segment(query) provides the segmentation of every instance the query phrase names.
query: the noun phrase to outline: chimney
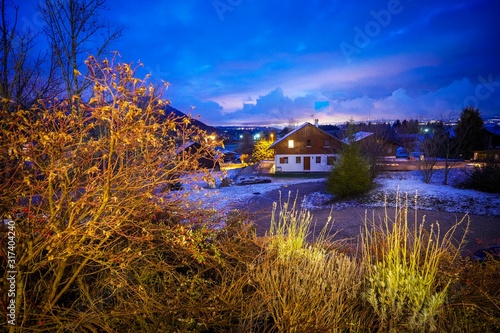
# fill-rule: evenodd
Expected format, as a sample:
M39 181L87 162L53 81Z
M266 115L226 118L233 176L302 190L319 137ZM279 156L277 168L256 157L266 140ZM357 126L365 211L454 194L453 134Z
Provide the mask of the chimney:
M319 119L314 119L314 123L315 127L318 127L319 125Z

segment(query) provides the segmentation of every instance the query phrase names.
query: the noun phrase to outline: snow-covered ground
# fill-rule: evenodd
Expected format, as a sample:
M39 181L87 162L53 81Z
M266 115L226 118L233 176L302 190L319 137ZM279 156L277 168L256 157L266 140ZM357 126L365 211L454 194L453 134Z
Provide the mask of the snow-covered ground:
M222 179L227 178L236 180L239 169L225 171L227 173L219 172L212 172L217 184L217 188L213 189L207 188L207 183L204 179L204 175L200 174L190 177L186 177L182 179L184 189L180 192L187 191L189 201L199 204L205 208L211 208L220 211L226 211L246 203L256 195L261 194L278 189L286 189L289 185L311 182L321 182L325 180L324 178L314 178L310 179L304 178L289 178L273 177L271 183L244 185L233 185L225 187L221 187Z
M433 176L431 182L427 184L423 182L422 177L419 171L409 171L384 173L375 179L377 187L361 198L353 200L335 202L331 205L336 211L350 206L383 207L385 201L389 207L395 204L397 195L404 199L408 198L410 205L420 209L461 213L468 213L473 215L500 216L500 195L481 192L473 190L460 189L453 186L465 177L463 168L450 171L449 185L443 185L444 170L437 170ZM331 201L334 197L324 192L317 192L308 196L304 204L306 208L312 210L325 207L325 203Z
M419 171L409 171L384 173L375 179L377 187L365 196L359 199L344 201L335 201L333 196L323 191L312 193L306 196L302 204L304 208L311 210L322 209L333 206L336 211L351 206L378 207L383 206L385 200L389 206L396 202L395 198L398 193L404 197L406 193L411 203L415 202L414 198L417 196L417 204L419 209L475 214L476 215L500 216L500 195L460 189L452 186L465 176L463 169L451 170L449 185L442 185L443 175L443 170L437 170L429 184L424 183ZM187 193L191 203L198 203L207 208L215 209L220 212L231 209L247 202L257 194L261 194L280 188L286 189L290 185L308 182L321 182L325 179L297 178L289 178L273 177L271 183L257 184L241 186L234 185L227 187L220 187L222 177L234 178L239 170L230 170L226 176L219 173L214 173L217 183L217 189L208 189L205 181L197 177L188 177L184 179L184 190L179 192Z

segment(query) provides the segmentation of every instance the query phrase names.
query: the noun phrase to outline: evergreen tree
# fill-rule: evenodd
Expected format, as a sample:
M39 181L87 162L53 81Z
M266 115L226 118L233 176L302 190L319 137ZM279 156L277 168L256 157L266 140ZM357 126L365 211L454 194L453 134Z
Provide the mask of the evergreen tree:
M340 198L350 197L362 194L366 192L372 187L372 183L370 173L370 169L368 164L361 155L360 149L356 143L352 142L343 146L340 158L336 162L332 170L327 178L326 186L326 190L331 193Z
M483 149L485 148L484 139L484 121L481 116L479 110L471 106L467 106L461 113L460 118L458 121L456 131L456 137L460 147L459 154L465 159L470 159L473 155L473 151Z

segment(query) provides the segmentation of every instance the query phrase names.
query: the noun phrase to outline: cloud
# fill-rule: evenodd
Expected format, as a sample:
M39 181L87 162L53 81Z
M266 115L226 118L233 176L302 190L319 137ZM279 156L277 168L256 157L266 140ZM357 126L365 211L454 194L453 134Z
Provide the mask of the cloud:
M292 98L286 95L281 88L276 88L267 94L259 96L253 103L244 103L241 108L229 113L225 113L221 121L232 124L267 125L283 125L288 124L291 118L297 121L304 121L307 119L311 121L314 110L315 97L311 95L300 96L295 98Z
M349 116L356 120L381 120L404 119L446 119L452 117L458 117L463 108L469 105L477 106L484 116L490 116L499 111L500 86L494 90L495 81L489 88L480 82L472 82L467 78L451 82L448 86L424 93L410 93L404 89L400 88L392 92L389 96L380 98L373 98L365 96L353 99L333 101L333 109L331 116L344 117Z
M463 108L475 101L483 116L492 115L500 106L500 81L496 81L491 76L489 88L484 82L488 82L488 77L484 77L476 82L472 82L467 78L456 80L444 87L431 91L417 93L398 88L388 95L376 98L365 95L351 98L328 98L324 95L307 94L293 98L286 94L285 89L277 88L259 97L252 103L246 102L239 108L230 113L222 111L217 124L279 125L287 125L292 118L299 123L319 118L321 123L341 123L351 119L358 121L369 121L403 119L447 119L458 116ZM324 107L315 110L316 102L320 102Z

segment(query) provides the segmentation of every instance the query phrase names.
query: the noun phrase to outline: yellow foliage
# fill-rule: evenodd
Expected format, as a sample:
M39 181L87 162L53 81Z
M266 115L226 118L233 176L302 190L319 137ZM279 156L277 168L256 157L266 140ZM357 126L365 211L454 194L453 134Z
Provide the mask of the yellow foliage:
M153 222L161 211L169 222L182 219L184 213L177 197L167 195L169 186L175 185L181 175L197 169L199 156L214 156L215 143L203 141L200 149L184 156L181 165L173 158L162 158L166 156L176 156L176 144L203 136L203 132L193 126L185 126L191 122L172 114L160 117L164 112L161 103L156 103L163 92L134 77L136 71L128 64L115 65L113 61L98 62L92 56L86 61L90 73L98 73L89 77L94 95L88 102L78 99L43 101L32 109L9 113L0 109L0 162L1 167L0 208L2 215L16 218L16 245L18 277L16 281L18 326L35 327L41 322L45 323L44 331L75 330L80 321L71 316L98 313L100 324L107 327L110 313L114 311L116 318L136 312L143 313L148 310L137 306L137 298L157 305L155 295L147 295L131 288L125 293L118 292L113 296L122 300L117 304L101 297L116 292L109 289L110 281L120 280L123 286L133 283L129 279L139 271L153 271L150 265L157 265L151 260L156 254L158 246L151 241L161 236L161 230ZM138 253L142 253L143 261L139 270L136 262ZM102 326L95 326L88 331L101 331ZM111 261L120 256L120 267ZM157 119L163 119L169 130ZM162 240L164 247L172 243ZM147 233L136 232L139 227ZM138 249L131 251L120 251L129 248ZM160 188L163 196L157 197ZM73 111L68 114L69 106Z

